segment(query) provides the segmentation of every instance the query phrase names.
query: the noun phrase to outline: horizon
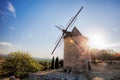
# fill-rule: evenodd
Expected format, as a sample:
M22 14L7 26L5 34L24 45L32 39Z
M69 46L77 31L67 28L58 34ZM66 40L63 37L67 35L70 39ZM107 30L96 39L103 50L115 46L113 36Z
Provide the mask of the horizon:
M62 35L62 32L55 28L54 25L63 25L66 29L66 26L69 21L77 12L81 7L81 6L85 7L83 9L78 16L76 21L73 25L69 30L70 31L72 30L75 25L81 33L85 36L89 38L89 40L88 44L90 48L105 49L111 49L117 52L120 52L120 36L119 38L120 30L120 8L120 1L118 0L100 0L98 1L94 0L88 1L90 0L56 0L44 0L35 0L37 1L29 0L22 1L14 0L1 0L0 3L0 54L2 53L4 54L19 50L22 51L28 51L32 56L33 57L46 58L50 58L53 56L58 56L63 59L63 52L64 48L63 44L58 48L56 50L54 54L52 56L51 53L52 51L55 46L55 43L58 38L58 37Z

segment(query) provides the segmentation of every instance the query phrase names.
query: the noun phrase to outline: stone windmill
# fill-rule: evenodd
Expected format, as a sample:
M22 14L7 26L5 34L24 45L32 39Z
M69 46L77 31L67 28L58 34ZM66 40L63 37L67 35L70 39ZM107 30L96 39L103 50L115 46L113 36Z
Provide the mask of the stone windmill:
M87 45L86 44L88 40L88 38L84 36L80 33L76 27L75 26L71 32L69 31L67 31L70 26L72 26L72 25L75 21L75 20L80 12L83 8L82 6L79 11L77 13L72 19L66 28L67 29L63 29L58 26L55 26L59 29L63 31L61 32L63 32L61 37L58 41L56 45L51 54L53 54L56 49L58 46L61 40L64 39L64 70L68 72L79 72L88 71L89 69L88 67L90 63L89 62L90 59L89 54L89 49Z

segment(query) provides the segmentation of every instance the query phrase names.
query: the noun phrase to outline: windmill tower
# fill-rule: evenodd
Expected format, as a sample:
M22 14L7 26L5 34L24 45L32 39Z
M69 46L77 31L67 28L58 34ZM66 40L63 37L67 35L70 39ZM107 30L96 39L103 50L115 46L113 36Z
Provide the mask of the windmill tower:
M78 72L87 71L88 69L88 64L90 59L89 54L89 49L87 45L86 44L88 40L87 37L85 37L80 33L76 27L75 26L71 32L67 31L70 26L72 26L72 25L75 21L75 20L80 12L83 8L82 6L79 11L77 13L72 19L66 28L67 29L63 29L58 26L55 26L59 29L63 31L61 32L63 32L61 37L58 41L56 45L51 54L53 54L59 44L62 39L64 39L64 69L68 72L72 72L70 71L74 72Z
M64 37L64 68L68 70L68 72L70 71L75 72L79 72L88 71L88 64L90 59L89 54L89 49L87 45L86 46L88 39L88 38L83 36L78 30L75 26L72 31L68 34L67 33Z

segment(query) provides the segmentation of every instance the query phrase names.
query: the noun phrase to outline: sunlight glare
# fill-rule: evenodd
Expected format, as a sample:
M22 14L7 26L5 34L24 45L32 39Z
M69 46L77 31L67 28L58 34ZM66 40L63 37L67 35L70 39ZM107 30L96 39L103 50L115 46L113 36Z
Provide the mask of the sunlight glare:
M93 34L89 37L88 46L91 48L96 48L100 49L104 47L105 40L103 35L97 34Z

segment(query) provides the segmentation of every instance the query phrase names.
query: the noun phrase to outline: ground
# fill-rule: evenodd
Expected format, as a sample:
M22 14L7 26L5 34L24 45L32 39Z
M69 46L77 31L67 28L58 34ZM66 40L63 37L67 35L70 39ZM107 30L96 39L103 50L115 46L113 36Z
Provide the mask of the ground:
M103 78L103 80L120 80L120 76L119 78L120 72L120 62L115 62L111 64L109 63L101 62L103 63L93 64L92 65L92 70L89 75L91 79L95 78L96 77Z
M77 74L70 72L72 73L67 73L63 72L63 69L51 70L46 71L42 71L35 73L32 74L31 77L32 75L31 79L32 78L31 80L43 80L45 79L43 78L48 78L44 80L51 80L54 78L54 80L120 80L120 76L119 78L120 72L120 63L113 63L111 64L103 62L102 63L94 64L92 64L92 70L86 73L81 74ZM39 79L39 75L42 75L42 77L41 77L42 79ZM46 75L46 76L43 77L43 75ZM34 74L34 78L33 76Z
M73 72L69 73L65 73L63 70L63 69L48 70L44 71L38 71L40 72L30 74L30 75L29 79L26 80L120 80L120 75L119 77L120 73L120 62L116 62L111 64L112 63L108 63L102 62L103 63L92 64L92 70L88 72L79 74L80 73L71 73ZM9 78L4 78L6 79L1 79L4 80L9 80Z

